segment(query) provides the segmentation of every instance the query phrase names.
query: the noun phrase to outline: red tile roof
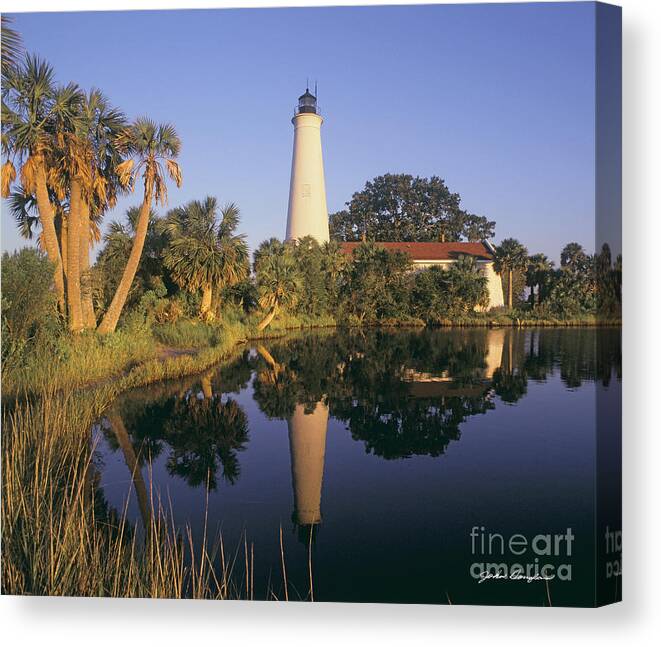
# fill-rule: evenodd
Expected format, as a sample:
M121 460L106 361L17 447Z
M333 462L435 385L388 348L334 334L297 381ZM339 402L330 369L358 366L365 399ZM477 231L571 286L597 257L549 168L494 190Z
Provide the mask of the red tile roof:
M378 242L376 244L390 251L400 251L408 253L412 261L425 261L455 260L461 255L468 255L473 256L480 260L493 260L493 254L484 242ZM360 243L356 242L342 242L341 251L350 256Z

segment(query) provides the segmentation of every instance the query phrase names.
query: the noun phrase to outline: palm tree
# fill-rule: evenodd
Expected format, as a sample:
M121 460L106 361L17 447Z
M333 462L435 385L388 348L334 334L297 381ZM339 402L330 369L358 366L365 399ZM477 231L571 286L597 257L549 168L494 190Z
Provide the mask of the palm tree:
M3 80L2 125L2 150L7 159L2 168L2 197L9 197L19 166L21 183L24 191L35 196L45 250L54 267L54 279L60 310L64 312L65 304L64 274L61 253L55 223L55 210L48 193L52 188L52 155L54 147L54 138L59 134L54 132L55 124L61 124L74 115L80 97L78 88L72 84L57 91L54 84L54 72L50 65L33 56L27 55L23 63L10 68Z
M561 267L566 268L572 271L578 271L583 267L588 257L583 248L579 243L571 242L564 247L561 253Z
M278 313L284 308L292 307L297 303L302 280L294 259L289 249L285 245L278 249L272 239L261 246L255 256L255 270L257 277L258 303L267 313L265 317L258 325L258 330L264 330Z
M175 209L168 214L165 227L170 242L166 248L163 257L165 267L170 270L172 278L179 286L192 292L202 289L202 299L200 309L200 316L208 319L211 315L211 306L214 285L221 289L232 286L247 278L249 271L248 250L244 235L236 235L235 231L239 222L239 209L232 202L221 209L221 222L217 223L217 200L213 197L207 197L204 202L192 201L183 207Z
M147 232L152 200L163 205L167 202L166 172L179 188L182 178L180 167L175 160L180 150L180 140L173 126L166 124L157 125L147 118L140 118L123 132L118 141L118 150L130 156L127 160L118 165L116 169L121 186L133 188L140 172L144 186L144 193L132 248L119 284L112 301L98 329L98 333L107 334L115 330L139 264Z
M339 291L340 278L348 263L346 255L342 253L339 243L333 239L324 243L321 248L322 254L322 267L327 278L327 287L332 304L336 304Z
M554 264L544 253L538 253L529 257L526 272L526 284L530 289L531 305L535 306L535 287L537 287L537 303L541 304L544 296L543 287L547 284L550 273L553 269Z
M17 64L23 49L22 44L22 40L20 34L10 26L13 19L4 15L0 17L1 23L1 59L2 75L4 79Z
M60 202L68 196L69 209L66 224L66 237L60 236L60 241L66 287L66 293L69 329L74 333L83 330L83 323L80 278L80 205L84 187L90 184L91 155L78 134L81 124L81 115L83 95L78 88L72 88L72 111L54 114L52 119L53 139L48 179L50 184ZM56 104L61 93L69 91L69 87L56 90L55 99Z
M286 244L274 237L262 242L254 253L253 262L253 271L257 274L257 269L263 259L265 259L273 255L285 253Z
M507 271L508 277L508 307L511 309L513 305L513 272L519 270L524 270L526 266L528 258L528 253L526 248L517 239L509 238L502 241L501 245L496 248L496 257L494 265L496 271L500 274Z
M120 279L119 274L131 252L140 215L140 207L134 206L127 209L125 216L125 221L114 220L110 222L103 238L105 244L98 255L95 270L99 278L97 287L101 288L102 296L98 294L97 308L102 310L108 306L113 297ZM138 269L127 298L129 302L139 286L144 287L148 283L150 271L155 265L161 263L162 243L162 238L156 225L157 221L155 211L149 210L148 223L146 238Z
M75 137L79 147L87 162L87 170L76 179L81 183L78 205L79 213L76 217L79 226L78 249L78 271L81 293L82 319L83 327L96 328L96 321L89 282L89 255L93 242L99 241L99 232L98 223L104 212L115 205L118 193L122 188L115 170L123 160L117 146L119 136L126 127L126 118L121 111L111 106L108 100L99 89L93 89L82 99ZM70 229L71 245L77 243ZM69 274L76 271L70 267Z

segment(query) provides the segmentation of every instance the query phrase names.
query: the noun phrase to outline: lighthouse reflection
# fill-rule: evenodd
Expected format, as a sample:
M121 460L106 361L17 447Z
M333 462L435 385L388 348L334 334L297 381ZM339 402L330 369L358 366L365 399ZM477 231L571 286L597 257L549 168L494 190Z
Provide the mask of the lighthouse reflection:
M292 483L294 495L294 522L301 527L313 526L321 522L321 497L324 467L325 452L329 413L328 408L323 402L318 402L311 411L303 405L297 404L293 413L288 420L288 431L291 461Z

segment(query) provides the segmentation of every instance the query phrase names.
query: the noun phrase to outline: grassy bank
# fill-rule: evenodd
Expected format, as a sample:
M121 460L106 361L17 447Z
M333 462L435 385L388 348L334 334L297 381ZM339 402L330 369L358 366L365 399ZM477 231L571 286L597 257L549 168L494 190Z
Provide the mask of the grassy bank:
M220 535L210 544L195 546L190 529L175 530L168 512L152 499L149 485L148 522L144 533L140 533L126 520L126 511L110 510L97 483L99 478L93 462L90 429L122 391L166 379L173 379L198 372L231 357L245 339L245 328L236 324L216 327L223 332L216 345L193 354L149 359L119 376L83 390L63 387L72 384L76 364L73 358L58 380L50 365L39 378L39 387L25 390L23 398L11 400L3 407L2 434L2 523L3 533L2 592L6 594L223 599L253 599L253 558L246 539L241 551L232 546L228 557ZM102 375L98 365L95 376ZM90 342L77 340L82 346ZM115 375L115 367L107 373Z

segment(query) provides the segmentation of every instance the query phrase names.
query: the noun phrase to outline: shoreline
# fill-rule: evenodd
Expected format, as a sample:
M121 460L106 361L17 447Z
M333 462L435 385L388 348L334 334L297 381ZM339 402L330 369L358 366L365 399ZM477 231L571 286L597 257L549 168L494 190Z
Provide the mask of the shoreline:
M158 376L148 373L143 380L140 373L148 370L153 365L163 363L162 359L150 360L132 368L124 377L117 380L118 388L115 397L133 389L197 374L202 372L230 358L233 352L248 344L273 339L281 339L294 332L302 332L315 330L360 329L414 329L427 328L431 330L449 330L453 328L470 329L501 329L505 328L526 329L542 328L547 329L556 328L560 329L621 328L621 323L573 321L562 324L543 323L499 324L453 324L430 326L422 326L414 324L377 324L361 326L343 326L336 324L318 324L294 326L277 329L269 334L251 335L235 341L233 346L226 348L222 345L200 350L192 354L173 356L166 360L167 365L158 372ZM170 348L169 351L176 351L181 349Z
M569 320L565 322L557 322L549 320L513 320L509 323L495 320L440 321L430 325L415 321L386 321L360 325L342 325L327 321L303 323L288 323L271 331L253 332L242 324L228 327L225 339L218 345L200 348L183 348L158 343L155 356L134 364L129 363L119 372L111 371L90 381L58 384L57 370L50 374L46 384L29 389L19 385L11 385L9 394L3 390L2 399L4 403L21 401L40 394L46 396L67 395L67 391L79 390L88 393L103 392L112 399L127 391L163 381L173 380L199 373L228 359L243 346L249 343L282 338L294 332L371 329L397 330L414 329L444 330L459 329L532 329L536 328L583 329L621 328L621 321Z

